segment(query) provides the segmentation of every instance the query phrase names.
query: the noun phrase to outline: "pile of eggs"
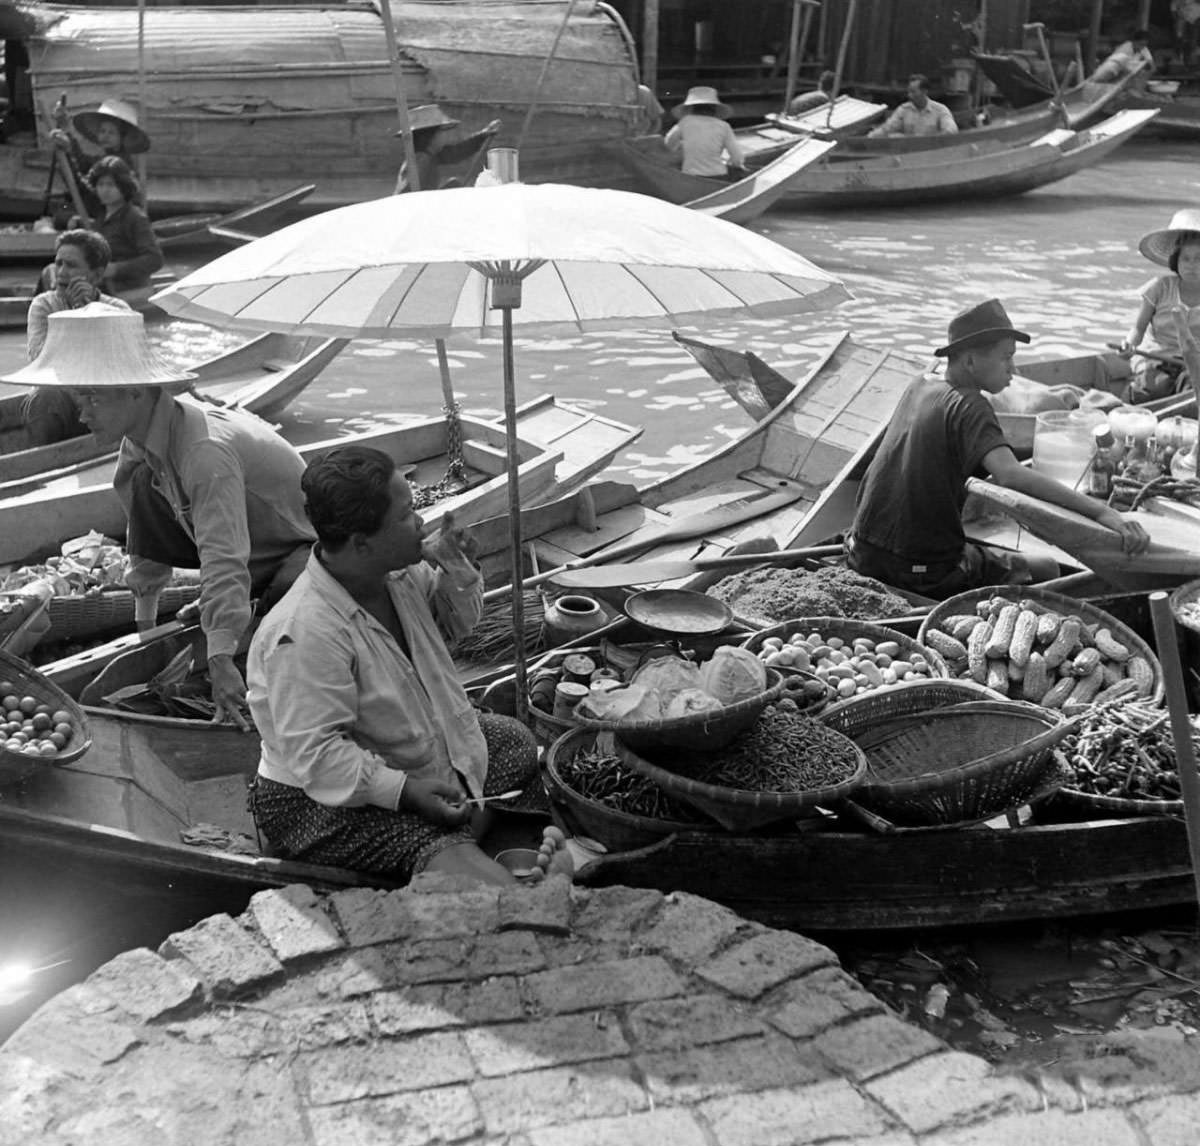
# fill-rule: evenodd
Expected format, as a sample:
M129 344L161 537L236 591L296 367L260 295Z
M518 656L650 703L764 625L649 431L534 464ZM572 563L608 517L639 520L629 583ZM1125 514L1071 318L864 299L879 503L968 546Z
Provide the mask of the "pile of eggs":
M874 641L866 637L858 637L848 642L838 636L824 637L821 633L797 631L786 639L773 636L765 639L757 654L768 667L801 669L814 673L837 698L847 698L864 692L909 680L933 678L935 670L921 653L903 651L896 641Z

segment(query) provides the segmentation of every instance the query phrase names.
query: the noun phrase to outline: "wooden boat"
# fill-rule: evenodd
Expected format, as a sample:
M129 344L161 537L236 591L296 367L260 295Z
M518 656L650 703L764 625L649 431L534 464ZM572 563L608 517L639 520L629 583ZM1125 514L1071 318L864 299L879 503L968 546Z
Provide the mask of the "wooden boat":
M1094 127L1077 132L1060 128L1032 141L1011 146L996 141L899 155L872 156L836 161L836 152L812 165L779 201L779 206L800 210L849 209L878 206L894 206L968 198L993 198L1024 193L1059 180L1101 161L1153 118L1153 110L1119 112ZM660 138L642 137L624 143L620 151L647 191L679 204L699 197L706 188L715 189L713 181L701 176L685 175L672 163Z
M124 535L124 512L111 485L116 460L110 457L0 488L0 542L0 563L21 563L42 554L56 552L62 540L94 529L109 535ZM570 456L565 473L569 480L578 480L608 463L632 430L627 426L618 431L590 413L548 398L527 404L524 418L519 417L519 481L522 500L531 504L558 491L557 468ZM434 521L451 508L459 521L467 524L502 512L507 504L506 463L506 436L501 422L460 415L468 486L422 513L427 521ZM410 480L425 486L442 480L448 466L448 430L445 418L433 415L400 427L390 427L298 447L303 456L309 459L337 446L356 441L386 451L409 472ZM536 436L525 437L532 422L544 433L557 422L556 446L547 446ZM572 421L579 427L578 435L569 433Z
M312 183L299 186L234 211L221 214L212 212L156 219L151 224L162 249L172 249L213 241L226 243L247 241L260 237L282 221L316 189ZM31 225L8 224L0 229L0 262L26 262L45 263L53 260L59 231L37 228Z
M813 135L842 141L857 137L874 123L883 118L888 111L887 104L864 100L841 93L832 104L827 103L798 114L771 113L765 116L767 123L792 135ZM739 140L748 131L753 131L757 128L737 129Z
M196 388L205 398L228 405L237 406L264 417L274 417L296 398L345 346L347 339L321 339L279 334L264 334L237 348L192 367L197 376ZM90 434L40 447L23 448L25 430L23 413L24 393L9 393L0 399L0 496L17 492L13 483L25 482L33 477L107 459L110 465L116 454L107 447L100 446Z
M975 52L974 56L979 66L1008 102L1008 106L990 106L987 111L993 120L1020 118L1060 105L1068 117L1066 126L1075 129L1087 125L1105 108L1111 104L1121 107L1131 106L1116 98L1128 89L1141 69L1137 69L1113 81L1099 81L1089 78L1057 94L1011 55Z
M834 141L809 138L793 144L771 161L737 182L725 185L685 204L690 208L736 223L747 223L766 211L803 177L805 170L836 146Z
M29 102L18 107L36 116L36 135L10 137L0 148L0 214L13 219L39 215L50 162L48 110L65 90L72 110L95 107L105 98L121 98L141 106L142 124L154 143L148 157L147 197L155 215L230 211L305 181L318 184L306 207L319 210L391 194L402 158L392 71L380 15L369 3L221 7L149 4L144 11L143 65L139 82L138 6L96 8L6 0L0 5L9 44L28 53ZM606 185L625 176L609 147L633 132L638 115L636 51L628 29L609 5L569 5L569 0L407 0L394 12L408 104L436 103L469 134L497 117L507 122L496 144L513 146L523 117L511 113L537 105L520 157L523 178Z
M1119 106L1127 108L1156 109L1159 113L1146 133L1154 137L1187 140L1200 138L1200 98L1196 95L1160 95L1147 90L1127 92L1120 97Z
M0 285L0 330L22 330L26 327L29 306L36 292L34 286L12 285ZM163 313L150 302L152 295L175 280L175 276L168 273L165 277L155 276L153 281L142 286L115 292L117 296L127 303L131 308L149 316L159 315Z

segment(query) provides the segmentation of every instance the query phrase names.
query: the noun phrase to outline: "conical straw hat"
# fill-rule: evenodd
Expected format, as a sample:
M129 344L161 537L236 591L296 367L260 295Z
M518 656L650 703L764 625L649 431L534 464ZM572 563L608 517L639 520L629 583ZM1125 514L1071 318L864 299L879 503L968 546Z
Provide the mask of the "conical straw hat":
M1169 266L1171 256L1175 251L1181 237L1186 234L1191 235L1200 233L1200 210L1193 208L1186 208L1175 212L1167 228L1148 232L1139 242L1139 251L1149 260L1163 266Z
M124 130L125 150L132 155L150 150L150 139L138 124L137 112L131 105L118 99L109 99L101 103L98 109L80 112L72 116L72 122L76 129L88 139L95 143L100 122L105 118L118 121Z
M103 387L169 386L194 380L193 373L172 368L158 356L146 337L143 316L137 312L96 302L75 310L65 310L49 316L47 337L41 352L34 361L12 374L0 377L1 382L32 386L96 388Z

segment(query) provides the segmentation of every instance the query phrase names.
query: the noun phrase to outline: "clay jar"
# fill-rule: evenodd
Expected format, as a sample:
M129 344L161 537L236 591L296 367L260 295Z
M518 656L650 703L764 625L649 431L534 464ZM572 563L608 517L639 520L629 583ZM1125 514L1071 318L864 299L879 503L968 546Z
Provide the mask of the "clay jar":
M607 623L606 613L594 598L580 594L567 594L557 598L545 607L543 626L547 642L552 646L560 645L587 635Z

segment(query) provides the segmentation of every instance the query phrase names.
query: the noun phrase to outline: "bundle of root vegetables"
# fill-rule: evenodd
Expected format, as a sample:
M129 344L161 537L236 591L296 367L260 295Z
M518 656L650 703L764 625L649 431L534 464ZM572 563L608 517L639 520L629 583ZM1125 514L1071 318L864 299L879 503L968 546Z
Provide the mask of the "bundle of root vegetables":
M955 677L972 679L1006 696L1057 709L1071 705L1146 698L1154 690L1154 671L1148 660L1115 638L1110 627L1073 615L1056 612L1031 599L1014 602L1000 595L979 601L974 612L949 616L922 636L925 643L943 655Z

